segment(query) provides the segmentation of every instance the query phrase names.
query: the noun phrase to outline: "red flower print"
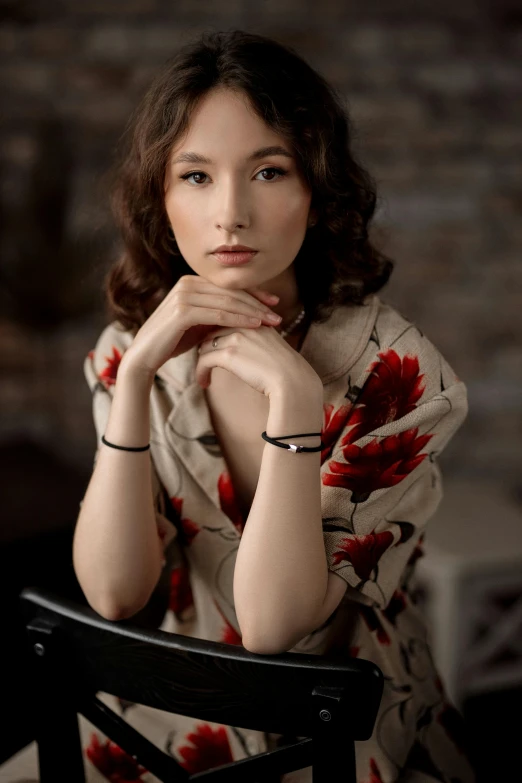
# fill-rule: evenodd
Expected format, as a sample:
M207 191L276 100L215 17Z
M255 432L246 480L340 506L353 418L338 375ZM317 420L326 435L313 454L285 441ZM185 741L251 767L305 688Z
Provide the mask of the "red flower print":
M112 783L128 783L142 780L141 776L148 770L141 766L121 748L113 742L107 739L103 745L100 744L97 734L92 733L90 745L85 750L87 757L98 770Z
M171 570L170 577L169 609L175 613L179 617L183 611L194 604L193 596L191 586L189 575L189 570L187 566L181 566Z
M413 410L424 391L423 374L419 374L418 357L406 355L402 359L392 348L378 354L380 361L376 361L370 368L370 372L349 422L355 425L345 437L345 443L353 443L366 434L386 424L401 418Z
M191 544L196 536L200 531L198 525L191 520L187 518L183 518L181 521L182 528L185 538L186 544L189 545Z
M225 643L238 646L242 645L242 638L232 626L226 621L225 630L222 632L221 641Z
M224 471L219 477L218 482L218 491L221 510L226 514L236 527L239 533L242 533L245 524L237 502L231 477L228 471Z
M368 779L368 783L383 783L383 779L382 779L379 768L375 760L372 757L370 760L370 778Z
M391 640L380 620L376 612L372 607L364 605L360 605L360 612L366 623L370 631L376 631L378 641L384 645L391 645Z
M99 379L107 388L115 383L119 366L121 361L122 355L115 346L113 349L113 355L110 357L105 357L106 365L98 375Z
M324 485L340 487L352 491L352 503L365 502L374 490L393 486L399 483L425 459L427 454L417 454L432 438L433 434L418 436L418 427L397 434L382 438L380 441L376 438L362 447L351 444L346 445L342 450L346 463L331 460L328 464L331 473L322 474L322 481Z
M341 405L333 414L334 406L331 404L325 404L323 410L324 410L325 424L321 434L321 440L324 445L321 455L321 465L330 456L334 445L339 438L353 409L353 405Z
M224 624L224 630L223 630L219 641L229 644L238 645L242 645L242 637L229 622L223 613L217 601L213 598L214 605L221 616Z
M183 499L173 495L170 500L174 509L180 520L181 528L183 532L186 545L190 545L197 534L198 534L200 529L196 523L187 518L182 518L182 511Z
M191 774L205 771L232 762L233 758L229 741L225 727L221 726L214 729L206 722L197 726L197 731L187 734L186 741L193 744L180 747L179 753L183 760L179 762L182 767Z
M355 535L349 538L343 539L340 544L341 549L335 552L333 556L333 564L337 565L338 563L346 560L353 564L355 572L361 579L366 580L370 579L371 574L385 550L393 543L393 534L389 531L384 531L380 533L372 533L367 535L359 536Z

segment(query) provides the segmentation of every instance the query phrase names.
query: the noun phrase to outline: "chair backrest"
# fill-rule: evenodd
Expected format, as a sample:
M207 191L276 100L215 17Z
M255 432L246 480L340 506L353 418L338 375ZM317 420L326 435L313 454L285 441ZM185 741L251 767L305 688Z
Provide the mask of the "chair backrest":
M41 783L64 778L71 783L84 780L77 716L79 712L161 780L172 782L204 777L216 782L278 780L281 774L312 765L314 783L327 783L342 770L344 781L355 781L354 740L367 740L371 736L382 694L383 677L379 668L371 662L354 658L332 659L306 654L257 655L235 645L203 640L157 630L149 631L132 626L132 620L110 622L89 609L41 589L25 588L19 596L33 664L37 736ZM308 738L296 743L191 776L173 759L143 737L95 696L98 691L162 710L232 726Z

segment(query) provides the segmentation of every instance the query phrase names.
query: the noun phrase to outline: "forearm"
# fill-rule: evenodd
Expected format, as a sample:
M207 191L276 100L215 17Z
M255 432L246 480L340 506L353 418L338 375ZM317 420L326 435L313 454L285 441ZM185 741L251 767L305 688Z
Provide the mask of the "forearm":
M90 604L96 611L109 619L118 619L132 615L145 605L159 579L162 560L161 545L156 526L153 498L150 451L132 452L115 449L102 444L92 476L85 495L75 529L73 544L73 563L78 580ZM151 380L130 370L122 363L119 369L105 435L108 441L125 446L146 445L150 438L150 424L149 403Z
M245 646L269 647L302 628L304 635L323 604L326 592L328 572L322 530L320 468L320 451L295 454L267 442L264 448L257 488L238 551L234 575L234 593L235 607ZM320 432L322 427L322 389L307 389L287 389L275 399L271 399L266 433L271 437L297 433ZM319 446L319 436L295 439L300 446Z

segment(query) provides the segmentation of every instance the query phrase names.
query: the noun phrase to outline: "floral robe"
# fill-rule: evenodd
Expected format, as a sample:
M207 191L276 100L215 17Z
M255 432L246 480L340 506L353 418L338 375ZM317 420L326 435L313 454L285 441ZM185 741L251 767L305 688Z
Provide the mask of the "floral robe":
M385 676L384 693L371 740L356 743L357 783L430 783L472 783L474 778L465 752L461 716L447 700L427 646L425 624L410 591L410 581L421 550L427 523L442 499L441 473L436 459L467 415L467 388L427 337L412 323L374 294L362 306L339 306L325 323L311 325L299 351L321 378L324 388L323 451L321 461L321 498L324 541L329 568L345 580L348 589L340 605L324 625L302 639L289 652L356 656L376 662ZM170 600L160 629L241 646L241 634L235 613L232 587L235 560L245 522L237 508L230 476L212 425L203 390L194 379L198 347L165 363L157 372L150 397L151 445L157 528L164 545L165 565L170 575ZM191 774L276 747L279 735L214 724L120 701L103 693L101 698L157 745L175 757ZM134 338L114 321L103 330L95 347L85 359L84 371L93 396L93 412L99 447L109 413L119 362ZM84 719L80 718L88 781L157 780ZM310 768L282 776L283 783L311 783Z

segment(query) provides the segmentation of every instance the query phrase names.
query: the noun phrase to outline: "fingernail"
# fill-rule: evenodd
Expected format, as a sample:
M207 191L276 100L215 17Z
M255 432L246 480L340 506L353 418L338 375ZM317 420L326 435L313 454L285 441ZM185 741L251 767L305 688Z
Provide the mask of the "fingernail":
M279 301L279 299L280 297L276 295L270 294L269 297L272 301Z

